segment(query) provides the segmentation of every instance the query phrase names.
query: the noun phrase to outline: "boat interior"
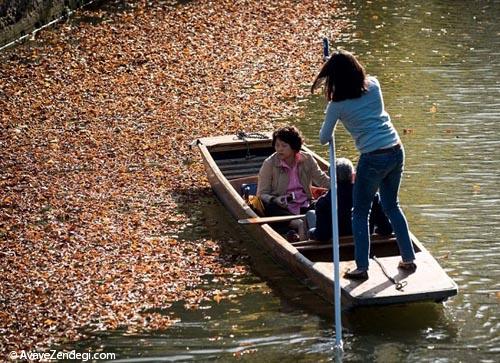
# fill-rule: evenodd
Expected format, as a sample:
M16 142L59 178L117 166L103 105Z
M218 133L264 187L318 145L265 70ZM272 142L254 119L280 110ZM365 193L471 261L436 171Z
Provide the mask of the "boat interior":
M222 173L227 179L236 192L243 197L242 184L256 184L258 180L258 173L263 161L275 151L269 144L260 148L255 147L244 149L235 149L230 152L226 149L223 151L212 151L211 153L214 160ZM305 240L291 243L302 254L311 261L316 262L330 262L333 260L332 253L332 245L331 241L326 243L312 240ZM371 257L399 256L399 250L394 235L386 236L381 236L375 234L371 236L371 246L370 253ZM354 245L352 236L342 236L339 241L340 261L354 260ZM328 167L322 160L318 160L319 165L326 171ZM415 252L420 252L418 246L414 243Z

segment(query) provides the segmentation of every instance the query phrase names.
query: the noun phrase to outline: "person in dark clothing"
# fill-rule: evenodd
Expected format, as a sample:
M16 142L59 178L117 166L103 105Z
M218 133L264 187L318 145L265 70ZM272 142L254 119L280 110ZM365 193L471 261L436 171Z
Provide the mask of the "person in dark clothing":
M336 161L337 185L337 202L338 218L339 236L352 235L351 213L352 209L353 172L354 168L351 161L345 158L338 158ZM331 195L329 190L328 193L317 200L314 211L307 212L306 219L310 228L309 233L309 238L320 241L327 241L332 238ZM370 233L375 233L383 235L390 235L392 232L391 224L381 208L380 200L378 192L373 199L370 217Z

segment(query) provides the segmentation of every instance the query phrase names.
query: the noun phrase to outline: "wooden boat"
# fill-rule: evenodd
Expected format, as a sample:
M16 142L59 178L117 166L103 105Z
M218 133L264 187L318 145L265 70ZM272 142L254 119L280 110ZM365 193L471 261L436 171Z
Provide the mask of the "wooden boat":
M457 293L457 286L423 245L411 234L416 255L417 271L407 272L397 268L400 257L396 241L393 236L384 237L373 235L371 239L371 253L369 279L364 281L349 280L341 277L340 282L343 307L396 304L423 301L433 301L440 302ZM209 181L216 195L235 218L235 224L238 219L258 217L246 203L239 190L243 183L256 183L258 172L263 161L274 152L269 133L264 140L261 133L255 138L231 135L203 138L196 140L205 165ZM276 260L302 279L306 278L320 294L333 302L333 263L331 243L324 244L314 241L289 242L268 224L248 224L244 227L260 242L264 244ZM340 276L350 269L355 268L353 239L349 236L341 238L339 250L340 258ZM304 146L304 150L314 155L322 170L328 170L329 163ZM393 282L401 282L402 288Z

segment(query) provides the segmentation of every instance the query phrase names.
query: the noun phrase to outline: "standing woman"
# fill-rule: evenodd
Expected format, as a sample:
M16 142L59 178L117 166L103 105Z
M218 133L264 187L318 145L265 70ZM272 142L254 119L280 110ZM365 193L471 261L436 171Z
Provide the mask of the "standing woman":
M388 217L394 230L402 259L399 264L399 268L412 271L416 269L415 255L409 233L407 221L399 205L398 195L404 164L404 150L398 134L391 122L389 114L385 111L379 82L376 78L366 75L364 68L351 53L342 50L334 53L321 69L311 88L311 93L324 82L324 93L328 103L325 119L320 131L320 143L325 144L330 141L336 125L339 119L354 139L356 147L361 154L357 166L353 195L352 227L355 244L355 257L357 268L344 274L347 279L368 279L370 239L369 232L369 218L372 201L375 194L379 188L383 210Z

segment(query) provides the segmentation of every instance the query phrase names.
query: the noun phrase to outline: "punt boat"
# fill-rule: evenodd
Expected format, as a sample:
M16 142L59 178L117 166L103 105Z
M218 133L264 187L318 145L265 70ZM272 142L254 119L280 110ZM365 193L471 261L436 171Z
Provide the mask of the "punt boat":
M410 233L416 254L417 269L413 273L396 268L401 258L395 237L371 235L369 279L362 281L350 280L342 277L346 270L355 269L353 236L341 237L339 246L341 298L344 309L365 306L400 304L427 301L441 302L457 294L458 289L456 284L447 274L431 254L414 235ZM273 153L271 134L247 134L241 133L237 135L225 135L198 139L194 142L199 148L211 186L220 201L235 218L234 223L241 219L258 218L257 214L248 206L242 194L241 188L242 184L257 183L259 169L264 159ZM273 258L301 280L312 284L311 288L333 303L333 268L332 245L310 240L295 242L289 242L269 224L264 223L244 224L244 226L257 242L264 245ZM322 170L328 170L329 163L303 145L304 150L314 155Z

